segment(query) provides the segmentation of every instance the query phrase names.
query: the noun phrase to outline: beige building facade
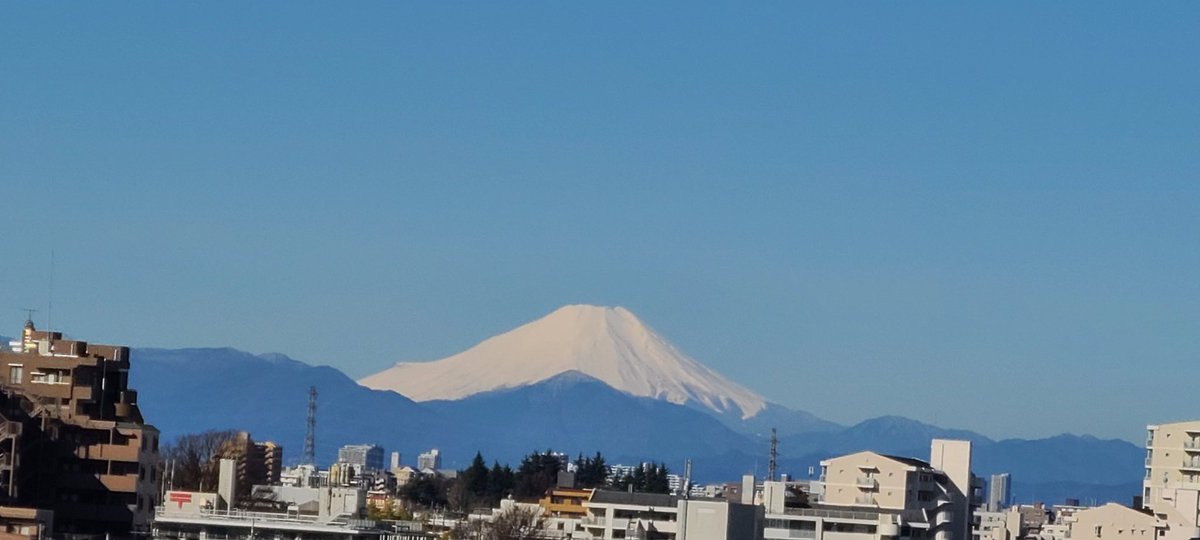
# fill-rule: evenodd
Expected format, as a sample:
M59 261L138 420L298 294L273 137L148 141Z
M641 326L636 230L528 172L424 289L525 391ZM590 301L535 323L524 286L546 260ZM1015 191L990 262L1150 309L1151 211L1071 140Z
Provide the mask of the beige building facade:
M1109 504L1076 512L1064 520L1069 527L1068 537L1072 540L1153 540L1166 535L1167 529L1164 523L1153 515L1114 503Z
M971 540L972 511L971 490L975 478L971 475L971 444L967 441L935 440L931 445L931 461L864 451L821 461L821 480L812 485L811 493L796 494L794 488L779 482L766 482L763 488L763 504L766 510L764 537L769 539L858 540L909 539Z
M1167 527L1161 535L1169 540L1183 540L1200 538L1200 420L1147 426L1145 473L1143 484L1143 506Z

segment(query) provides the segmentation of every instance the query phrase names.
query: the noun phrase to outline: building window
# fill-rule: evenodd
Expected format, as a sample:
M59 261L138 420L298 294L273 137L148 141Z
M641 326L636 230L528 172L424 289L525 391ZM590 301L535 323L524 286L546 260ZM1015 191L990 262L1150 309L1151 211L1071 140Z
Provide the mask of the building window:
M10 373L9 380L10 384L22 384L23 380L23 365L18 365L10 364Z

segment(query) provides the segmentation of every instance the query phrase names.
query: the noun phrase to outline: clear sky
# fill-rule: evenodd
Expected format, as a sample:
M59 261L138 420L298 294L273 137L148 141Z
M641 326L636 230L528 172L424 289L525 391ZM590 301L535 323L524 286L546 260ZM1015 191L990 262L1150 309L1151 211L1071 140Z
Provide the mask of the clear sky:
M1146 423L1195 417L1200 349L1200 3L1017 2L761 3L582 2L509 3L8 3L0 7L0 225L6 247L0 261L0 333L17 334L25 307L53 303L52 324L81 339L145 346L231 346L255 352L277 351L362 376L401 360L438 359L571 302L626 306L696 358L773 400L844 423L894 413L999 437L1075 432L1138 440Z

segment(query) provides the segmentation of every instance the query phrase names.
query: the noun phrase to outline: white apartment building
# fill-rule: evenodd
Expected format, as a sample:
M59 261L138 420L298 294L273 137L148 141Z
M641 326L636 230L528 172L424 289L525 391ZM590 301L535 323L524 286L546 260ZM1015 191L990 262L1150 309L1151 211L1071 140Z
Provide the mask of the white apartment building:
M689 499L672 495L596 490L585 504L588 513L582 520L585 537L600 540L629 539L652 540L760 540L762 536L762 508L754 505L733 503L728 501Z
M931 462L865 451L821 461L821 480L813 483L810 494L797 493L795 487L781 482L764 482L762 499L765 510L765 539L857 540L906 539L971 540L972 490L976 483L970 472L971 444L966 441L934 440L931 446Z
M1019 514L1015 516L1014 522L1011 530L1016 532L1010 532L1010 517L1009 512L978 510L973 514L972 535L972 540L1014 540L1018 537L1020 521Z
M1200 538L1200 421L1182 422L1149 426L1146 447L1145 476L1143 482L1143 505L1169 527L1162 535L1172 540L1181 539Z
M440 451L435 448L426 452L419 454L417 460L417 470L423 473L440 470L442 465Z

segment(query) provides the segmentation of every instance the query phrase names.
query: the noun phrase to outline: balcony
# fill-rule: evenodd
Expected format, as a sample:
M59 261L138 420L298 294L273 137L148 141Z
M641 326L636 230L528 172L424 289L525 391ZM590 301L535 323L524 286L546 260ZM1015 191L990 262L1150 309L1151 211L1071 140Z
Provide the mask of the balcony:
M1188 470L1196 471L1200 471L1200 460L1192 459L1184 460L1181 466L1181 469Z
M874 506L876 503L874 496L870 495L866 495L862 496L855 497L855 503L859 505L867 505Z
M776 528L768 527L764 529L764 538L771 539L812 539L816 538L816 530L797 530L782 528Z
M133 493L137 492L137 483L138 479L136 474L131 475L99 475L100 481L107 489L118 492Z
M1200 451L1200 440L1192 439L1194 440L1185 440L1183 444L1185 450L1192 451Z
M856 480L856 485L858 488L872 490L877 489L879 485L877 479L870 477L858 477Z

